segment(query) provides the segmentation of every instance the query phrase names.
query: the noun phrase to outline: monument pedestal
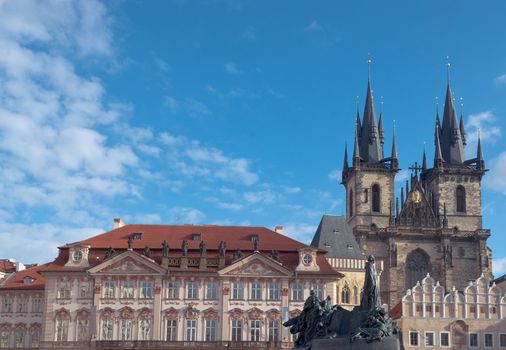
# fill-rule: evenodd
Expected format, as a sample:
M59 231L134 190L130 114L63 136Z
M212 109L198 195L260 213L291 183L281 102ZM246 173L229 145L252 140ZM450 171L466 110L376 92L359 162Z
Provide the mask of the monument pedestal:
M344 338L324 339L313 339L312 341L311 350L326 350L335 349L358 350L400 350L400 345L399 338L395 336L386 337L379 341L374 341L368 344L365 339L358 339L352 342L351 343L348 337Z

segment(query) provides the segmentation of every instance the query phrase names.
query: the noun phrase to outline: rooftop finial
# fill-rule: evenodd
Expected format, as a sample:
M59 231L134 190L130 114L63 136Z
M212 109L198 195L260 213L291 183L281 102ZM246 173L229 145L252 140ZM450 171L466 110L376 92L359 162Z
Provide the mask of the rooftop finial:
M383 96L380 96L380 113L382 113L384 101Z
M451 68L450 57L448 56L446 56L447 64L446 62L447 72L447 82L449 86L450 83L450 74Z
M371 68L372 62L371 55L372 54L368 53L368 79L370 83L371 79Z
M439 103L439 99L436 95L435 100L436 114L438 114Z
M359 96L356 96L355 101L356 105L357 115L359 112Z
M460 102L459 105L460 103L460 114L462 117L463 113L463 105L464 107L463 98L461 97L459 98Z

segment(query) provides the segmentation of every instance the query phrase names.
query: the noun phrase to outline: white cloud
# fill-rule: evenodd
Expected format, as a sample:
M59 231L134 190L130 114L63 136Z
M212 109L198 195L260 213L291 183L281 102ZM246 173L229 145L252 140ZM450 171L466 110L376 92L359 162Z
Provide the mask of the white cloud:
M233 75L237 75L242 74L242 71L237 67L236 63L232 62L227 62L224 67L226 72Z
M335 169L330 172L329 171L328 177L330 180L337 181L341 181L342 171L341 169Z
M296 222L293 222L283 225L284 233L286 235L302 242L308 244L310 243L316 231L317 227L316 225L304 223Z
M264 190L262 191L252 192L248 192L244 193L244 198L247 202L256 204L257 203L271 203L278 199L279 195L276 193L270 190Z
M169 222L176 224L200 224L205 217L205 214L199 210L194 208L184 207L175 207L170 209L168 215Z
M502 258L493 259L492 264L493 272L496 278L506 274L506 257L500 257Z
M239 203L235 203L219 202L218 205L221 208L236 211L243 209L244 206L243 205Z
M299 187L284 186L284 192L287 194L296 194L300 192L301 192L301 188Z
M208 115L212 113L207 106L203 103L193 98L187 98L179 100L171 96L165 96L164 100L167 107L173 112L180 110L182 110L189 115L193 117L204 115Z
M395 177L395 181L398 182L404 182L410 178L410 170L405 169L398 172Z
M322 26L317 20L314 20L304 28L304 31L323 31L323 27Z
M494 83L497 85L499 85L506 84L506 74L503 74L499 76L494 79Z
M483 179L483 185L487 188L494 191L500 192L506 195L506 151L504 151L490 161L490 171L488 175Z
M467 139L468 143L476 144L479 134L482 141L493 141L501 136L501 130L499 126L497 126L497 118L491 110L470 115L466 127Z

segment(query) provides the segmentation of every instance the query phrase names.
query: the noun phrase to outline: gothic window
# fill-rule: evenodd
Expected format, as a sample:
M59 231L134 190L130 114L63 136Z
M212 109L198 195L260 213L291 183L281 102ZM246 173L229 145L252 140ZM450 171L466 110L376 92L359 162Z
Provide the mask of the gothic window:
M348 286L349 285L345 285L342 290L341 293L341 303L346 304L350 304L350 290Z
M350 189L349 192L349 198L348 203L349 209L348 207L349 218L351 218L352 217L354 213L353 214L354 208L354 204L353 189Z
M358 300L358 290L356 286L354 286L353 289L353 296L354 300L353 303L357 305L358 305L359 301Z
M34 348L38 348L39 347L40 333L40 329L38 328L32 328L30 331L30 347Z
M372 187L372 211L375 212L380 212L380 187L378 184L374 184Z
M406 262L406 269L405 273L406 279L406 289L410 289L416 285L417 281L421 281L426 275L429 271L429 264L430 258L426 252L421 249L417 248L408 254Z
M456 192L456 206L457 212L461 213L465 213L466 211L466 197L465 188L461 185L457 187Z
M18 328L14 333L14 340L15 346L16 348L20 348L24 347L25 331L25 329L23 328Z

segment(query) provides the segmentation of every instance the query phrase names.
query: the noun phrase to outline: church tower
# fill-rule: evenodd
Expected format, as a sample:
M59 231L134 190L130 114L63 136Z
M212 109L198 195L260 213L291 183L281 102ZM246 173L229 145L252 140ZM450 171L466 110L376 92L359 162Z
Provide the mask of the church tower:
M383 150L384 142L383 117L381 112L378 123L376 117L370 73L371 60L369 60L369 76L363 117L361 122L357 104L357 111L352 162L351 167L348 163L348 153L346 147L344 158L342 177L342 182L346 190L346 202L347 222L351 229L359 225L375 228L384 228L388 226L392 218L394 202L394 178L398 168L397 150L395 142L395 136L393 137L392 150L390 157L385 158Z

